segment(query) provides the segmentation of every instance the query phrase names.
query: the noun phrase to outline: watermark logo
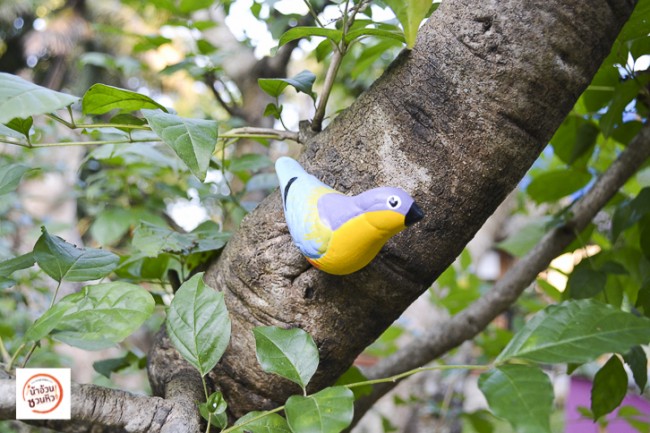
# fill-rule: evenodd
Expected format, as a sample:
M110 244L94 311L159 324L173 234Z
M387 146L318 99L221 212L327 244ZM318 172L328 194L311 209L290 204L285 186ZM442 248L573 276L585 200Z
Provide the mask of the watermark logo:
M70 374L70 369L46 369L29 368L16 370L16 419L70 419L70 391L71 387Z

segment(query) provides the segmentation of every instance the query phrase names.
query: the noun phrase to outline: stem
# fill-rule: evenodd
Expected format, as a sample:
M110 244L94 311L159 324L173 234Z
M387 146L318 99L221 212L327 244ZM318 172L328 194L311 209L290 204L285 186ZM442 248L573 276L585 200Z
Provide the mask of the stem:
M322 131L322 123L325 116L327 103L331 93L336 76L344 55L340 50L335 50L330 65L327 71L322 92L316 110L311 126L312 130L318 132Z
M26 344L23 342L16 350L14 353L5 369L8 372L10 372L17 358L24 348Z
M27 144L15 142L0 138L0 143L16 145L23 147L32 148L60 147L69 146L86 146L93 145L116 144L120 144L154 142L160 142L163 140L150 138L144 139L135 139L113 140L78 141L60 142L43 143L27 145Z
M152 129L147 125L121 124L107 123L85 124L79 124L75 123L71 114L71 121L69 122L62 118L54 114L50 113L45 115L46 116L62 124L70 129L85 129L108 128L114 128L133 129L148 130Z
M8 352L5 346L1 336L0 337L0 353L2 356L3 363L7 364L11 361L11 357Z
M206 381L204 376L201 376L201 379L203 387L205 398L205 402L207 403L209 396L208 398L208 393ZM208 407L208 418L207 422L206 433L209 433L210 431L211 424L212 412L211 413Z
M250 127L243 127L229 130L228 132L220 134L219 138L227 139L236 138L267 138L281 140L290 140L299 142L299 136L298 132L292 131L283 131L270 128Z
M347 33L354 22L355 16L358 13L364 2L360 2L355 8L354 6L348 18L348 11L349 1L346 1L345 9L343 19L343 25L341 41L335 48L330 65L327 71L322 91L311 126L312 131L319 132L322 130L322 125L326 112L327 103L329 98L339 69L343 58L347 52L349 44L345 41Z
M473 370L487 370L493 367L491 366L492 365L438 365L434 366L417 368L403 373L385 378L364 381L350 384L342 385L350 389L351 388L389 382L395 382L405 377L426 371L462 369ZM221 433L229 433L235 429L239 429L246 425L250 424L271 414L283 411L285 407L284 405L271 410L267 411L244 422L238 425L230 427L221 431Z
M25 357L22 364L22 369L23 367L24 369L35 350L37 346L37 342L33 342L31 347L29 351Z
M318 15L310 3L309 0L303 0L303 1L306 5L308 8L310 13L314 19L315 23L320 27L324 27L322 23L320 21L318 17Z
M61 281L59 281L56 287L52 298L50 304L49 308L52 308L55 302L56 297L61 286Z
M436 366L423 367L419 367L408 371L384 378L375 379L344 385L345 387L350 388L378 384L383 383L396 382L404 378L421 372L430 371L452 370L456 369L477 370L483 371L492 368L492 365L434 365Z

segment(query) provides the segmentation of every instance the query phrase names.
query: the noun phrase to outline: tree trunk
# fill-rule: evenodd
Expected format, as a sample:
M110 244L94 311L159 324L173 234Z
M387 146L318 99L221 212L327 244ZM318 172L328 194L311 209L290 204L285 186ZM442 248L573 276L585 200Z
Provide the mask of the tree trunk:
M303 328L315 338L321 357L320 367L310 386L311 391L327 386L349 367L356 356L388 327L435 279L448 266L530 167L596 72L636 2L629 0L564 0L494 1L446 0L421 29L415 49L403 52L379 81L308 144L301 161L309 171L333 187L352 195L379 185L402 187L414 196L426 214L425 219L392 239L368 267L350 276L332 276L313 269L292 244L282 212L279 194L274 193L246 218L216 264L207 273L206 282L224 293L233 323L232 341L224 357L210 377L223 392L234 415L280 405L289 395L300 391L293 384L261 371L257 363L251 328L262 325ZM163 353L153 350L149 359L153 366L162 361ZM152 376L154 388L165 385Z

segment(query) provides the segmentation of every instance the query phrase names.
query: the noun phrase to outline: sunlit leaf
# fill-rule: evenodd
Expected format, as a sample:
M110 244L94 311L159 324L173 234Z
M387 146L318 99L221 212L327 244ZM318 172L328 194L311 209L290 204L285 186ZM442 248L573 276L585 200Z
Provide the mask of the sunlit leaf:
M372 36L391 39L404 43L405 41L404 34L400 32L394 30L390 30L375 28L364 28L360 29L354 30L346 34L345 39L348 43L356 39L366 36Z
M385 2L395 14L401 25L404 31L404 37L408 48L412 49L415 43L420 24L426 16L432 5L432 0L384 0Z
M51 308L28 329L25 336L27 340L37 341L51 333L58 340L74 346L90 350L97 350L112 346L122 341L137 329L152 314L155 303L150 293L137 285L121 282L112 282L84 287L80 292L71 294L63 298Z
M134 231L132 245L141 252L149 257L155 257L162 253L167 253L187 255L191 253L210 251L222 248L230 237L229 233L220 232L216 228L212 229L203 229L199 227L190 233L182 233L163 227L145 222L142 222Z
M15 118L27 118L36 115L51 113L55 111L66 107L78 101L78 97L48 89L37 85L11 74L0 72L0 123L5 124Z
M179 157L199 180L204 181L211 158L216 146L218 135L218 125L216 121L210 120L184 118L157 110L141 110L144 116L155 133L176 152Z
M279 47L291 41L298 39L315 36L321 37L325 37L337 43L340 42L342 35L342 31L338 30L318 27L309 27L297 26L299 27L294 27L285 32L279 39Z
M112 110L117 109L124 111L134 111L144 109L159 109L167 111L164 107L147 96L128 90L102 84L93 84L84 95L82 101L82 109L84 114L91 114L98 115L106 113Z

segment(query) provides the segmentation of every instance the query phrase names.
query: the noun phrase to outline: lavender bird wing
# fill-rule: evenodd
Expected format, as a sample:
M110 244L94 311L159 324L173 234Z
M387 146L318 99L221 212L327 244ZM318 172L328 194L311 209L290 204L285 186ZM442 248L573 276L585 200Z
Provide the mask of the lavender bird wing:
M283 203L285 216L291 236L303 255L313 259L319 258L325 253L331 237L331 230L328 225L323 222L319 215L318 208L318 201L324 194L339 193L321 182L316 178L308 173L293 159L283 156L276 161L276 170L279 180Z

